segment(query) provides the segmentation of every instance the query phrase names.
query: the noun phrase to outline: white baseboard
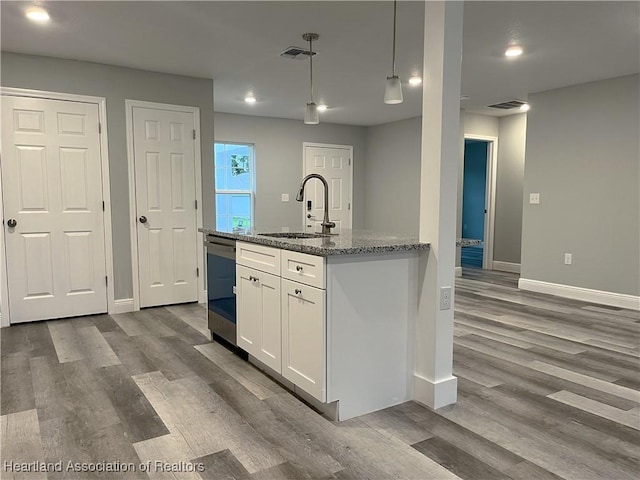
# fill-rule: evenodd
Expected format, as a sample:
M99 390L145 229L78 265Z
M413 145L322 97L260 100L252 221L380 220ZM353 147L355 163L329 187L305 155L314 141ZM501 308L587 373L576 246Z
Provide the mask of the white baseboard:
M128 313L134 311L134 301L131 297L130 299L121 299L115 300L115 307L112 313L115 314Z
M515 273L519 274L521 271L521 264L517 263L506 262L500 261L493 261L493 270L504 271L504 272Z
M567 285L557 284L535 280L520 278L518 284L519 289L543 293L588 302L635 310L640 310L640 297L631 295L591 289Z
M414 374L414 400L433 409L437 409L457 402L457 377L453 376L436 382L427 379L418 374Z
M454 271L455 275L455 277L462 277L462 268L461 266L457 266Z

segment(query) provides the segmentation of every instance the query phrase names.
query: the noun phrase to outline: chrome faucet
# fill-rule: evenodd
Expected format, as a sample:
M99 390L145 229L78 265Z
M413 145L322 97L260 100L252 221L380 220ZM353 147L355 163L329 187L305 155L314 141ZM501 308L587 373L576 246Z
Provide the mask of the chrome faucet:
M328 193L328 184L325 178L318 174L313 173L308 175L304 177L301 183L299 191L296 197L296 201L302 202L303 200L304 189L306 184L310 179L315 178L319 179L323 183L324 189L324 216L322 224L322 234L329 234L331 233L330 229L336 226L335 222L331 222L329 219L328 207L329 203Z

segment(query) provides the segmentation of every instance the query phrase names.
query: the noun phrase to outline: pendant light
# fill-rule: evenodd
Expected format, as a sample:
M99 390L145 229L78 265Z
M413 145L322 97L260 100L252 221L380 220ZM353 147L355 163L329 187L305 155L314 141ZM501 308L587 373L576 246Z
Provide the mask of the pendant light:
M396 50L396 23L397 0L394 0L393 30L393 43L392 66L392 75L387 78L384 99L384 104L398 104L403 102L402 88L400 78L396 75L395 70L396 64L395 60Z
M315 33L303 33L303 39L309 42L310 77L310 102L306 104L304 120L304 124L319 124L319 118L317 106L313 99L313 57L314 55L312 47L312 42L318 39L319 35Z

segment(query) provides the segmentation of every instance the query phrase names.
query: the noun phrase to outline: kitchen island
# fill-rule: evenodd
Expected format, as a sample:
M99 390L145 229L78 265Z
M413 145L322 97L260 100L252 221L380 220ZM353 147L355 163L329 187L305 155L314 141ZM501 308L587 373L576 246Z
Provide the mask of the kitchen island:
M418 281L418 256L428 251L429 245L411 236L344 230L340 234L310 238L273 237L267 234L291 235L276 228L245 232L228 232L202 229L207 236L236 240L237 345L249 354L249 360L333 419L343 420L411 400L413 380L413 334L417 305Z

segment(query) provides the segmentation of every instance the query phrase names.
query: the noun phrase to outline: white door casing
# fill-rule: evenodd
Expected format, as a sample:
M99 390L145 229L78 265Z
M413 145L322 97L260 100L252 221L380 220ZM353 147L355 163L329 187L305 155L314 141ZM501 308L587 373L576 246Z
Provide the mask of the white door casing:
M135 225L137 236L137 250L139 306L144 307L195 301L199 299L198 284L198 271L201 265L198 254L198 199L196 175L196 127L193 113L158 107L132 106L133 157L135 185Z
M4 214L5 224L6 271L9 297L8 308L13 323L107 312L107 248L105 239L106 213L103 209L104 165L101 157L100 118L99 104L57 100L42 98L47 92L30 92L34 98L6 95L9 89L3 89L2 121ZM18 222L15 228L8 228L9 218Z
M331 233L340 233L342 228L352 229L352 221L353 161L353 147L349 146L303 143L304 176L313 173L321 174L327 181L329 186L329 219L337 224ZM324 191L322 183L318 180L312 179L306 184L303 205L303 219L306 231L321 231L324 211ZM312 202L310 211L308 211L307 204L308 200Z

